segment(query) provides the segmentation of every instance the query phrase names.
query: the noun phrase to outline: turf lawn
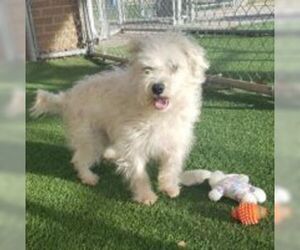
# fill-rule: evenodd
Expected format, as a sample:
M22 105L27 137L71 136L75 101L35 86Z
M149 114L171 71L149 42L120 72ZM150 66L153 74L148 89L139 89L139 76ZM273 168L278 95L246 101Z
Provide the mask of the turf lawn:
M81 184L71 166L70 162L71 154L65 146L64 132L61 121L55 117L48 117L33 121L27 114L27 249L65 249L69 250L82 249L146 249L177 249L177 242L184 240L187 244L187 249L273 249L273 214L256 226L246 227L230 219L230 210L236 203L226 198L216 203L208 199L209 185L205 183L199 186L183 188L180 196L175 199L170 199L160 193L156 204L150 207L137 204L131 201L129 192L121 177L114 173L114 166L108 163L102 163L94 169L102 177L97 187L89 187ZM265 189L269 199L265 206L272 211L274 168L273 152L274 146L273 130L274 120L273 99L232 90L222 91L204 91L204 103L202 120L195 129L197 140L185 165L187 169L203 168L248 174L254 184ZM90 61L81 57L77 57L27 64L27 107L33 100L34 91L39 88L55 91L70 87L73 81L86 75L101 71L110 66ZM149 170L156 190L156 166L150 164Z

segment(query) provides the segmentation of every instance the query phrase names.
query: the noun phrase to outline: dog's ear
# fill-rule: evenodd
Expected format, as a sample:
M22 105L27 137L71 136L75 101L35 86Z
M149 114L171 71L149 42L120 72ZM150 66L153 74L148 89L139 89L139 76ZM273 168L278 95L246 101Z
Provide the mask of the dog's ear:
M137 38L133 39L129 42L129 52L133 57L137 55L138 53L142 51L143 43L141 39Z
M197 44L192 38L187 39L186 37L182 42L182 48L184 52L187 57L189 65L191 69L193 76L197 78L199 77L201 78L205 72L209 67L209 62L207 61L204 49Z

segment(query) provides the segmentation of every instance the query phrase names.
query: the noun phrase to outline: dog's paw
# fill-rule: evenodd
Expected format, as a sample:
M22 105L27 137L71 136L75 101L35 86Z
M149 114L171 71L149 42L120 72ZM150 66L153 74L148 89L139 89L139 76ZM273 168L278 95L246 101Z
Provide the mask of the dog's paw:
M173 198L177 197L180 193L180 187L178 186L174 186L170 187L171 186L167 187L160 187L160 191L166 194L171 198Z
M149 193L137 194L133 197L133 200L139 203L141 203L145 205L149 205L148 206L152 205L156 202L158 198L156 194L153 192L147 192Z
M80 178L82 183L87 185L94 186L98 183L99 179L99 176L95 174L90 171L89 172L81 173L79 174L79 178Z
M117 156L116 151L112 148L110 147L106 149L103 154L103 158L107 160L112 160L116 158Z

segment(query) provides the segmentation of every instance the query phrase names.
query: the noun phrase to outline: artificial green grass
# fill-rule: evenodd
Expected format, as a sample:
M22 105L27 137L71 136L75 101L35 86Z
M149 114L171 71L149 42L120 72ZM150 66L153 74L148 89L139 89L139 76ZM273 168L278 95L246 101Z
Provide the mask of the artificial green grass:
M269 36L259 37L236 36L224 35L226 36L219 35L221 36L198 36L197 39L199 42L207 52L207 56L211 64L209 72L211 74L220 74L225 77L266 84L274 84L274 37Z
M55 117L46 117L35 121L27 115L27 189L27 235L27 249L146 249L177 249L177 242L184 240L187 244L187 249L273 249L273 213L258 225L247 227L232 220L230 216L230 209L237 204L227 198L215 203L208 199L209 187L207 183L193 187L184 187L179 198L170 199L160 193L158 202L150 207L137 204L130 200L130 193L121 177L114 173L114 165L102 162L95 170L101 177L99 184L95 187L89 187L81 184L70 164L71 154L65 145L64 132L60 119ZM197 138L192 151L185 165L189 169L201 168L248 174L253 184L264 188L268 196L268 200L264 205L272 211L274 168L273 149L274 145L273 130L274 123L273 110L273 102L271 98L235 91L205 91L202 118L195 130ZM102 70L109 67L103 64L97 65L86 59L79 57L27 64L27 107L33 100L34 92L38 87L55 91L70 87L73 81L82 77ZM156 190L156 166L152 163L149 167L153 185Z

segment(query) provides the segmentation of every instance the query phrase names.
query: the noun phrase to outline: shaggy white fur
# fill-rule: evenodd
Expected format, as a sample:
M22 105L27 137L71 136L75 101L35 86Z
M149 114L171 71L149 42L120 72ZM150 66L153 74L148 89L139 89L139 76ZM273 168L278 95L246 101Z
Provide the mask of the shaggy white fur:
M60 114L65 122L69 143L74 152L72 162L82 182L91 185L95 185L99 177L90 170L93 164L99 161L102 156L113 160L117 165L118 172L122 173L128 181L135 201L150 205L156 201L157 197L152 190L145 166L150 159L155 159L159 161L160 167L158 179L160 190L172 197L176 197L180 193L179 181L184 161L190 149L193 138L193 126L200 114L201 102L201 85L205 80L205 72L208 66L203 49L193 42L182 35L173 33L167 33L148 37L142 40L133 41L131 45L132 59L127 68L98 74L88 77L80 81L70 90L56 94L40 90L38 91L35 104L32 108L32 115L37 116L47 113L52 114Z

